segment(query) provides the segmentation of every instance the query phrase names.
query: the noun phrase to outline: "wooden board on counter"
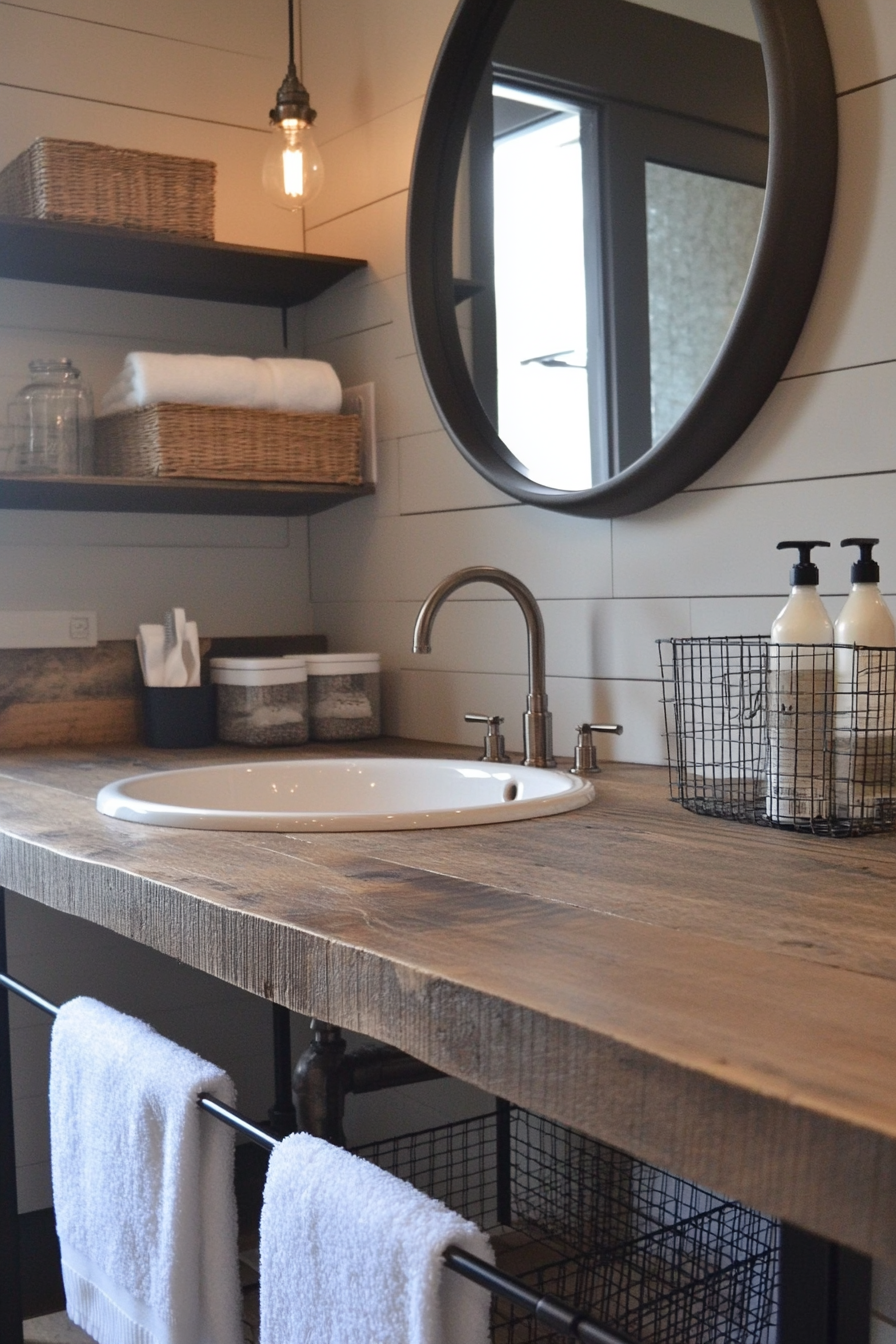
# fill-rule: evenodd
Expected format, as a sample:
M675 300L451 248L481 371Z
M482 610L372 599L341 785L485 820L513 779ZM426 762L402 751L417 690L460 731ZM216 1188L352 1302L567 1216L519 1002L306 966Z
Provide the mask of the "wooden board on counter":
M92 803L99 785L141 769L248 757L237 751L165 753L118 750L98 758L83 752L0 755L0 881L26 895L134 938L261 996L381 1038L450 1073L821 1234L896 1263L896 838L817 840L692 817L668 802L664 772L644 767L606 767L594 805L554 819L414 834L294 835L191 832L132 825L98 816Z
M142 679L134 640L100 641L94 648L0 649L0 750L60 746L101 746L141 742L143 735L142 708ZM204 665L211 656L278 656L288 653L326 653L327 637L320 635L272 636L225 637L200 640ZM208 680L208 666L204 667L203 680Z
M141 734L140 701L141 678L134 641L106 641L89 648L0 649L0 745L3 749L60 745L97 745L140 741Z

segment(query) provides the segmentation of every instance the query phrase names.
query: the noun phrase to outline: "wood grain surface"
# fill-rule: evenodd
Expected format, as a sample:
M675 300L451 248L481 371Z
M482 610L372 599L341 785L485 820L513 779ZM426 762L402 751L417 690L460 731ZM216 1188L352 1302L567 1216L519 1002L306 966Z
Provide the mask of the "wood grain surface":
M134 640L102 641L92 648L0 649L0 749L34 748L58 746L99 746L140 743L143 737L142 679ZM277 656L287 653L326 652L326 636L318 635L203 638L200 642L203 664L203 681L209 681L208 659L214 656Z
M120 748L99 754L75 751L0 753L0 880L12 889L136 939L260 995L389 1041L444 1070L776 1215L896 1264L896 836L834 842L692 817L669 801L664 772L649 767L607 766L590 807L552 819L444 831L314 835L185 831L134 825L98 816L92 801L102 783L143 770L260 755L232 749L177 754ZM462 755L459 750L380 742L338 752Z
M89 648L0 649L0 745L4 748L36 747L59 745L100 745L141 740L140 688L142 684L134 640L104 642Z

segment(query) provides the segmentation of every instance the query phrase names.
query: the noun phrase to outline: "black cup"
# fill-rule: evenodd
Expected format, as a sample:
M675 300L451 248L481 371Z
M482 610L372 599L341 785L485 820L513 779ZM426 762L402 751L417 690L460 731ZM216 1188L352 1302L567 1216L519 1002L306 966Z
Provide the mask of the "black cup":
M216 688L213 684L196 687L143 687L144 737L146 745L159 748L193 748L211 746L216 740Z

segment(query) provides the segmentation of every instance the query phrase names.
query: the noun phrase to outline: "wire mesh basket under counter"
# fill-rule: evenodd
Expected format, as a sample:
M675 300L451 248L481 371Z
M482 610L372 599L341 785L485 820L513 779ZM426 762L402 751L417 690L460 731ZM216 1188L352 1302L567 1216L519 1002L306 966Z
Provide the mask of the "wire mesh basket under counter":
M693 813L842 837L892 830L896 813L896 649L829 645L775 644L760 636L659 640L667 744L672 796Z
M771 1344L776 1336L779 1226L772 1219L521 1108L500 1103L496 1112L366 1146L357 1152L480 1224L491 1236L499 1267L530 1284L537 1292L557 1296L641 1344ZM494 1344L548 1344L561 1338L527 1312L503 1301L494 1303L491 1334Z

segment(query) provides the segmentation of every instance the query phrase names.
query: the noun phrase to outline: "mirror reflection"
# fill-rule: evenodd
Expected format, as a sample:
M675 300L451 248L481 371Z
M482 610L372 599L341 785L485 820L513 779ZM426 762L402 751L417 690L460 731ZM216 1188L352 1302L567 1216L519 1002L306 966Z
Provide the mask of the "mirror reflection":
M542 484L569 490L587 489L618 474L664 438L687 411L716 359L737 309L752 261L762 213L768 153L768 107L762 56L749 0L516 0L496 43L470 119L455 200L454 276L459 330L477 396L525 476Z

